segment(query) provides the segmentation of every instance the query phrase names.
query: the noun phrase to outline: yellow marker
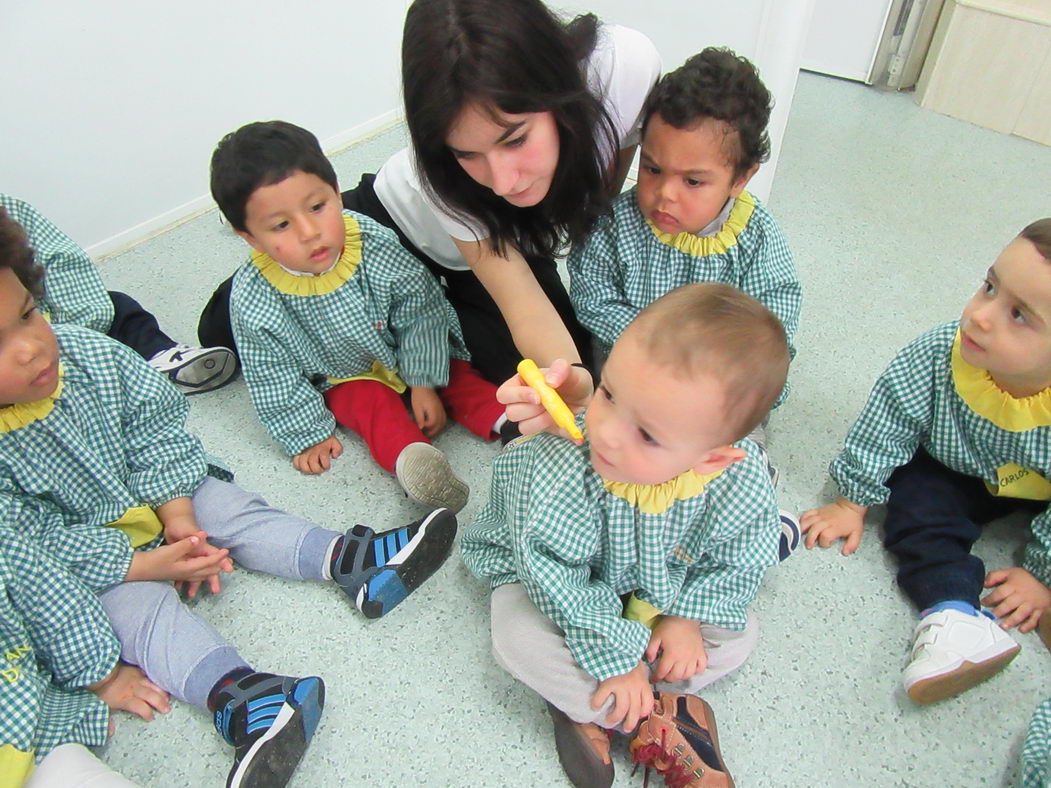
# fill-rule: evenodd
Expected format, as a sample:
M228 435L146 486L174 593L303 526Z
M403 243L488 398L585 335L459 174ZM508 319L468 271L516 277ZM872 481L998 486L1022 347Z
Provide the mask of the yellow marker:
M583 436L576 424L575 416L556 391L549 386L534 361L530 359L523 359L518 365L517 370L519 374L527 384L537 392L543 406L553 419L556 425L565 429L571 437L577 440L583 440Z

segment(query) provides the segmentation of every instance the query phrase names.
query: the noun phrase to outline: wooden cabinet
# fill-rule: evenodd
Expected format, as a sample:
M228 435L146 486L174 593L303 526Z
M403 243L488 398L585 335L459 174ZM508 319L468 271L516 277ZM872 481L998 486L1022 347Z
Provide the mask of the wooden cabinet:
M1051 0L949 0L945 4L917 88L917 97L923 107L1005 133L1011 133L1051 145Z

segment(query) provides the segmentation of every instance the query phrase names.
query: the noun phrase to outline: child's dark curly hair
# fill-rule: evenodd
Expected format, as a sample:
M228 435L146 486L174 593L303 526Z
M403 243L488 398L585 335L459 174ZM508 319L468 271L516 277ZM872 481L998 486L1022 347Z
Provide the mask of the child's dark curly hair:
M35 263L34 254L23 229L8 213L6 209L0 206L0 269L11 268L19 280L38 302L43 296L43 270Z
M720 120L737 132L735 149L730 158L737 178L769 158L770 144L766 129L772 106L772 97L760 79L757 69L750 61L725 48L709 47L688 59L683 66L663 76L649 94L645 109L645 126L654 113L658 113L665 122L678 129L687 129L708 118Z

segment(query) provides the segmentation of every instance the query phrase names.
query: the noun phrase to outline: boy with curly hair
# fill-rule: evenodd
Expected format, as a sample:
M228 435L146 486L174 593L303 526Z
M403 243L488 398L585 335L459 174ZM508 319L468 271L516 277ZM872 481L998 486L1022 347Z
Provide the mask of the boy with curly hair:
M768 123L772 99L752 63L727 49L711 47L688 59L682 67L662 77L652 90L646 104L637 186L614 200L611 214L582 246L574 248L567 261L571 280L571 296L580 322L591 332L605 354L626 327L648 304L677 287L696 282L720 282L737 287L766 305L784 324L793 356L793 338L799 322L801 290L789 247L775 219L745 187L769 154Z

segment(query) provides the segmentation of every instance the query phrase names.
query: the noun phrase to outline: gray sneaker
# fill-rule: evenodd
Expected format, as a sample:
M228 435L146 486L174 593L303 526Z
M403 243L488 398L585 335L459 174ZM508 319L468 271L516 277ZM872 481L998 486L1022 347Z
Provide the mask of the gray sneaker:
M469 486L455 475L445 455L430 443L414 442L403 448L396 461L395 475L402 488L410 498L430 508L445 508L456 514L465 506L469 495Z
M182 344L178 344L173 347L155 354L148 362L151 366L169 379L185 394L189 395L214 390L224 385L232 380L237 370L237 362L232 352L224 347L216 347L204 348Z

